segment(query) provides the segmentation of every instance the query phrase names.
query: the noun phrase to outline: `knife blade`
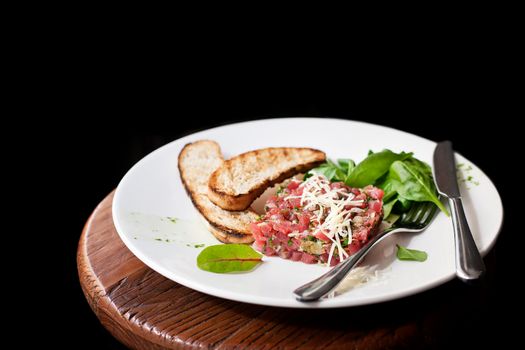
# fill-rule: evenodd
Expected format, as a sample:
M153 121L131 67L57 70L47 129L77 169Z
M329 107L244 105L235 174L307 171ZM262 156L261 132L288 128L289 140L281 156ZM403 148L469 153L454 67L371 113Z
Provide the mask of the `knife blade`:
M437 144L434 152L433 163L433 169L435 182L439 193L448 198L451 211L454 232L455 252L456 274L463 282L470 282L479 278L485 274L485 265L474 240L470 230L464 210L457 180L454 152L450 141L444 141Z
M437 144L434 154L433 163L434 161L434 176L437 188L439 193L449 198L456 198L461 197L457 180L456 167L452 145L451 141L444 141Z

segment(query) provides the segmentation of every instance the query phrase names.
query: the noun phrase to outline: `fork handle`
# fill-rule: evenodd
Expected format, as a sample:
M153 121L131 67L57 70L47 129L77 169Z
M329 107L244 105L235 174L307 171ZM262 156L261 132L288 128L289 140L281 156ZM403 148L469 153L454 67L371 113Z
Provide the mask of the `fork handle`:
M387 229L377 235L358 251L353 255L343 262L339 264L318 278L298 288L293 292L298 300L304 302L317 300L334 290L350 271L368 252L374 245L391 231Z
M464 211L461 199L462 198L459 197L455 198L449 198L449 203L451 208L453 225L454 229L455 247L456 275L462 280L466 282L480 278L485 272L485 265L474 240L469 227Z

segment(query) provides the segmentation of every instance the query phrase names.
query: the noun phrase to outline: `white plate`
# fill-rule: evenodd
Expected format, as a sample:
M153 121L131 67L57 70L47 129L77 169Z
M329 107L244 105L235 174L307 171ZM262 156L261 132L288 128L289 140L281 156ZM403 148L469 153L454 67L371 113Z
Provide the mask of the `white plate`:
M320 118L292 118L254 121L224 126L196 133L174 141L151 153L135 165L124 177L117 188L113 203L113 219L119 235L129 249L148 266L168 278L188 287L210 295L243 302L273 306L304 308L325 308L353 306L381 302L421 292L450 280L455 276L453 231L450 219L441 213L426 231L418 235L398 234L384 241L369 254L363 265L375 265L381 272L379 278L347 291L337 297L314 303L300 303L294 299L292 292L295 288L317 277L326 271L326 267L274 258L264 257L264 263L252 272L241 274L216 274L203 271L196 267L196 257L202 249L193 247L199 244L211 245L219 243L203 226L181 182L177 166L177 156L185 144L202 139L216 140L220 145L226 158L250 150L274 146L289 146L312 147L325 151L329 158L352 158L357 162L363 159L370 149L378 151L387 148L397 152L412 151L416 157L431 164L435 143L415 135L389 128L360 122ZM462 192L466 213L476 242L482 253L486 253L494 244L502 223L503 211L500 197L494 185L484 173L461 155L457 155L457 164L463 164L463 178L472 177L470 181L462 182ZM428 252L428 260L422 263L395 260L395 243ZM175 217L179 219L175 224L165 217Z

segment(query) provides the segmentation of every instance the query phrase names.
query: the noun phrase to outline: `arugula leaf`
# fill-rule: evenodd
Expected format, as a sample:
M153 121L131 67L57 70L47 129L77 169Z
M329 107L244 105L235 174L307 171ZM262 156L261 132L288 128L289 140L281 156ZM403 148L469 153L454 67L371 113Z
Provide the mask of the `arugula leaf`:
M343 171L346 174L345 179L348 177L355 167L355 162L351 159L338 159L338 164L339 166Z
M389 171L391 164L396 161L401 161L412 157L412 153L407 153L403 152L398 154L386 149L380 152L371 154L357 165L346 179L346 182L349 186L361 188L367 185L373 184L380 178Z
M197 259L197 264L200 269L211 272L218 273L226 273L252 270L257 265L262 262L262 255L249 246L241 244L222 244L209 246L202 250Z
M305 181L309 178L314 175L315 171L315 169L318 169L316 168L312 169L306 172L303 178L303 181Z
M325 176L329 180L336 176L335 175L335 169L327 163L323 163L318 167L312 169L306 173L303 179L304 180L308 179L310 177L315 174L321 175Z
M397 248L398 248L397 253L397 257L399 260L410 261L417 261L422 262L426 260L428 256L426 252L412 249L409 249L399 245L400 244L396 244Z
M344 171L347 172L348 168L348 165L349 161L353 161L350 159L338 159L337 162L338 166Z
M321 166L312 170L312 172L316 174L323 175L330 181L331 181L335 178L336 174L336 169L333 167L329 165L324 165L326 166Z
M352 173L356 166L355 162L353 160L349 159L347 173L347 178Z
M337 181L344 181L346 178L346 173L340 166L329 159L327 159L327 162L330 167L335 170L335 174L334 179Z
M413 158L402 161L396 161L392 163L389 173L389 180L399 195L405 199L419 202L428 201L435 203L448 217L449 215L448 211L440 201L437 196L436 188L433 180L430 166L427 164L414 158Z
M324 175L329 181L334 182L342 181L344 182L347 177L348 168L351 164L346 160L342 160L338 161L338 165L329 159L327 159L326 163L321 164L319 167L312 169L306 173L303 179L304 181L310 177L314 174ZM349 160L351 161L353 165L353 161Z

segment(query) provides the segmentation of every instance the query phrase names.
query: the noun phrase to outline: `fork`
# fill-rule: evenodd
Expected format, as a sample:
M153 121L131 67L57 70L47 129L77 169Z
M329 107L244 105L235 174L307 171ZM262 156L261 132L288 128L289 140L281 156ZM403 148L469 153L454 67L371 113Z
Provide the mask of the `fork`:
M317 300L333 291L353 268L379 241L392 234L398 232L407 232L418 233L424 231L432 221L438 207L433 203L429 202L420 202L413 205L411 209L400 217L392 226L377 234L365 245L360 250L343 262L339 264L318 278L298 288L293 292L297 300L305 302Z

